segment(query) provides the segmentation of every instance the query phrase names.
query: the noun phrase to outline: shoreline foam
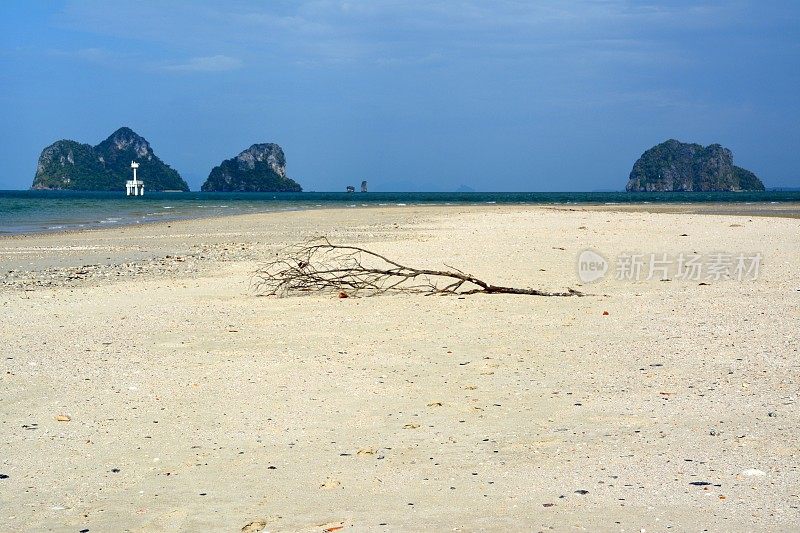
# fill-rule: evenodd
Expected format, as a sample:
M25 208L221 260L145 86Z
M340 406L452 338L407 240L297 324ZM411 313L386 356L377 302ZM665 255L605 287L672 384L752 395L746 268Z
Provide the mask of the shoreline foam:
M607 193L370 193L365 195L338 193L251 193L241 194L187 193L179 199L171 194L155 193L144 198L130 199L111 193L54 192L50 194L34 194L26 191L0 193L0 234L44 233L89 227L126 226L165 221L200 219L210 217L252 213L341 208L397 207L435 205L496 205L565 207L651 205L661 206L688 205L688 210L705 209L697 206L716 205L747 206L740 210L754 212L752 205L762 206L761 214L770 215L782 210L795 217L800 210L800 193L768 193L744 195L733 193L675 193L669 194Z

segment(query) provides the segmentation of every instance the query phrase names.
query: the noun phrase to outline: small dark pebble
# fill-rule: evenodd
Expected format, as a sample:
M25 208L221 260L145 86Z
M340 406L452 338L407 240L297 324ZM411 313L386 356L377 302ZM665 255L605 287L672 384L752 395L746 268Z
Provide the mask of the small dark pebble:
M198 495L202 496L206 496L208 494L204 492L205 493L201 493Z
M112 468L111 471L113 473L119 473L120 471L120 469L118 468Z
M545 503L544 502L543 507L552 507L556 504L550 503Z
M695 482L691 482L688 484L695 486L708 486L712 484L710 482L702 481L693 481Z
M777 413L773 411L774 412L769 412L768 415L770 417L777 417Z
M589 491L584 489L578 489L580 490L576 490L575 493L583 495L585 495L589 493Z
M89 533L90 530L87 528L79 530L79 533Z
M0 479L8 479L9 477L9 475L5 474L0 474Z
M272 465L268 466L267 468L271 470L276 470L274 469L278 468Z

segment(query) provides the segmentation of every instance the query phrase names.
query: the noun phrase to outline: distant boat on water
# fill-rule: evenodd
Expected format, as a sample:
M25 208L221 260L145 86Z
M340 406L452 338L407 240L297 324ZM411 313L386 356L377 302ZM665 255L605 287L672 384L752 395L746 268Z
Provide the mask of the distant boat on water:
M362 180L360 188L360 192L365 193L367 192L367 180ZM355 191L355 187L349 184L346 188L346 192L349 193L354 193Z

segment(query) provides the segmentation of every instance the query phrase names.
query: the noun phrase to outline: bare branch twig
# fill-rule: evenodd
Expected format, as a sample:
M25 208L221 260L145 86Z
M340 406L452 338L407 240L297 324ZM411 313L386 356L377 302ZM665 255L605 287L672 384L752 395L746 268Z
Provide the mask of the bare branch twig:
M570 288L554 292L536 289L510 287L490 284L457 268L448 266L448 270L437 270L413 268L361 247L344 245L334 245L324 237L290 247L256 272L253 278L252 287L257 294L269 296L283 296L304 292L343 292L350 297L361 294L374 295L390 292L414 292L428 295L511 294L546 296L584 296L581 292Z

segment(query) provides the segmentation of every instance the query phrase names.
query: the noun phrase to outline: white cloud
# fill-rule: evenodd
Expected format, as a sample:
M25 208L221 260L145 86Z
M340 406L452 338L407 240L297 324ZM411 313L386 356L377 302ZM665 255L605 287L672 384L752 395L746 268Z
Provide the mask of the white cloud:
M91 48L71 49L50 49L45 52L53 56L74 59L94 63L106 64L119 58L107 50L102 48Z
M163 66L164 70L183 72L215 72L235 70L243 66L242 60L234 57L223 55L213 55L215 56L194 57L183 63L170 64Z
M121 39L132 39L161 48L176 50L192 55L211 49L247 59L255 66L264 53L290 64L311 66L357 64L374 65L427 63L431 57L447 60L494 61L501 55L506 60L529 61L532 57L547 60L557 55L566 60L582 60L585 54L592 54L598 64L606 60L637 65L643 62L662 63L679 55L681 43L670 38L674 30L704 32L742 20L740 1L721 4L704 0L675 0L632 3L627 0L542 0L538 2L459 0L300 0L289 2L266 2L247 0L220 2L177 0L168 3L152 0L131 3L124 0L69 0L55 21L58 26ZM163 66L164 71L205 72L232 70L242 66L242 61L230 56L216 55ZM633 45L627 49L620 43L644 43L649 48L647 57Z

